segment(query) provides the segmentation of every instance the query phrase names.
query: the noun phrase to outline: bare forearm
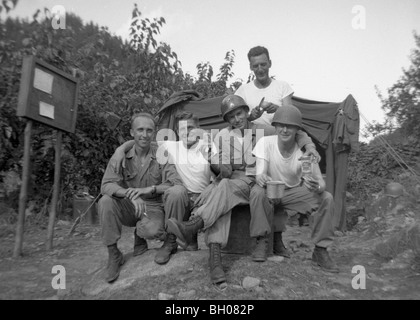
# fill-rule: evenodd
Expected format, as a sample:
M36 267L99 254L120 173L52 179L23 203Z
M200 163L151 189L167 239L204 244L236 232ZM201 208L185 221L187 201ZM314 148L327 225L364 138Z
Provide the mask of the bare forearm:
M162 194L172 186L169 185L164 184L160 185L157 185L156 188L156 193L158 194Z

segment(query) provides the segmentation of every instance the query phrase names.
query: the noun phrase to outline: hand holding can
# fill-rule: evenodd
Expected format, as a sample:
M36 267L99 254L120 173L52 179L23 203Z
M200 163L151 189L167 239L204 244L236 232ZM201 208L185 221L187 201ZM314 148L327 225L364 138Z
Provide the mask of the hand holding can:
M302 157L299 159L303 162L301 164L302 172L302 176L311 176L313 171L312 165L313 159L312 161L312 156L305 156L307 157Z

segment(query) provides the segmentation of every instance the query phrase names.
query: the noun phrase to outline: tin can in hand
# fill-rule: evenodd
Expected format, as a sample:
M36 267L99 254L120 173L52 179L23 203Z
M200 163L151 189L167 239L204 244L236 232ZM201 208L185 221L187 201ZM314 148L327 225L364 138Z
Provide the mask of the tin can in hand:
M305 176L311 176L312 174L312 158L311 156L301 157L302 164L301 162L302 170L302 175Z

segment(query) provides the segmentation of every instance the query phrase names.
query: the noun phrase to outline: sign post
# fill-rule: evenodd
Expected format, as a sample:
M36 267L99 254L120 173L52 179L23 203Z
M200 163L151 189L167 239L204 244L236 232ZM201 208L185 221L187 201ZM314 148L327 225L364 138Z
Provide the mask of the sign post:
M53 193L50 212L49 216L48 233L46 248L48 251L53 249L53 245L54 229L56 214L56 210L59 196L60 184L61 160L62 130L56 130L57 135L57 139L55 149L55 163L54 180Z
M51 250L53 246L54 226L59 195L60 187L61 155L62 133L64 131L74 133L75 129L77 112L77 100L79 84L78 80L53 66L42 61L32 56L28 56L23 59L22 71L18 102L17 115L28 119L27 125L25 131L24 159L23 164L21 192L20 193L18 222L16 231L15 246L13 256L17 257L22 254L22 250L27 194L27 187L29 179L30 147L30 142L32 123L33 120L51 127L57 129L57 140L55 148L55 168L53 194L49 219L47 243L47 250Z
M31 138L32 120L29 119L26 124L24 135L24 151L23 162L22 181L19 199L19 206L17 226L15 238L15 244L14 248L13 257L16 258L20 256L22 251L25 216L27 196L27 188L30 174L29 170L30 162L30 156L31 146L30 142Z

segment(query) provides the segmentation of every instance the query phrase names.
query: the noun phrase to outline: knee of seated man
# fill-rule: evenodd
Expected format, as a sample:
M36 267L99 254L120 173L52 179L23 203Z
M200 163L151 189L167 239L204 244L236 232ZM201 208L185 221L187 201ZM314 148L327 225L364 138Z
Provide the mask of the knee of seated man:
M256 198L260 199L265 197L266 195L265 189L261 187L257 184L256 184L252 187L251 192L251 198Z
M164 193L164 197L165 201L168 199L179 199L183 196L188 194L187 190L184 186L180 185L176 185L167 189Z
M159 221L155 221L148 219L142 219L137 225L137 235L142 238L147 239L163 239L164 231L165 233L164 228L161 222Z
M321 194L321 199L324 201L333 202L334 199L333 198L332 194L330 192L326 191L325 191Z
M111 197L108 195L104 195L99 199L98 204L98 209L101 210L101 209L109 207L113 205L115 200Z
M219 183L219 185L217 186L222 187L229 187L229 182L230 184L231 179L227 178L223 178Z

